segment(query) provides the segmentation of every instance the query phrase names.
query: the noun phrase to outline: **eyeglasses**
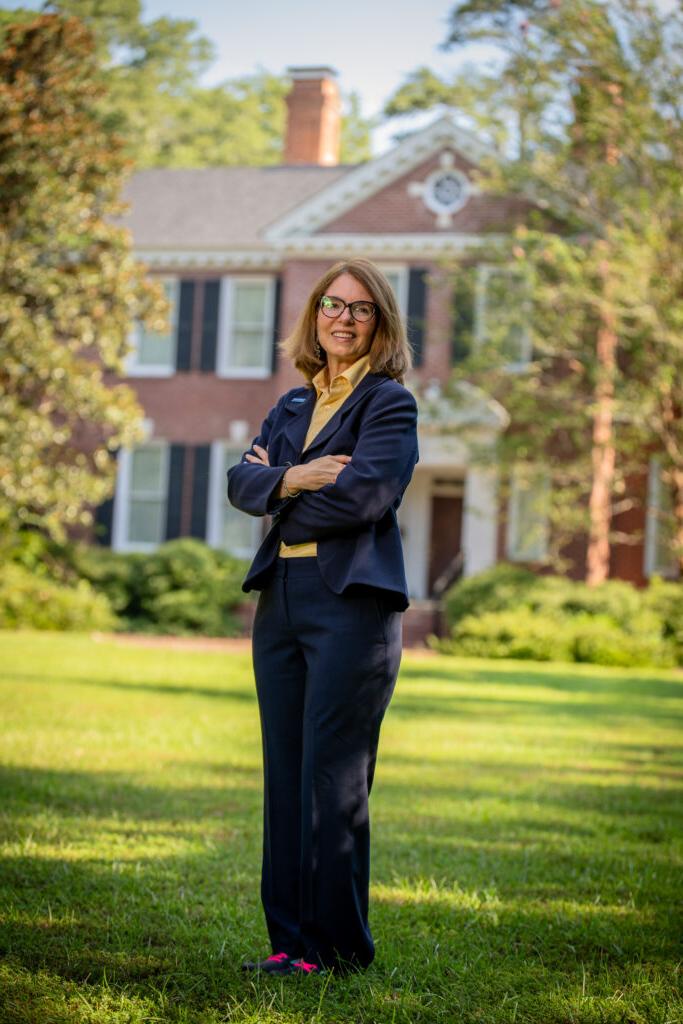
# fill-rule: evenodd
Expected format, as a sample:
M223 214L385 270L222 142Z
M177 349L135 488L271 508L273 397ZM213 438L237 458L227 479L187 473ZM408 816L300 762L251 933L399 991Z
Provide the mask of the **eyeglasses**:
M320 310L327 317L333 319L341 315L345 308L349 309L354 320L360 322L366 322L372 319L379 311L379 307L376 303L369 301L359 300L348 303L337 297L333 296L323 295L320 301Z

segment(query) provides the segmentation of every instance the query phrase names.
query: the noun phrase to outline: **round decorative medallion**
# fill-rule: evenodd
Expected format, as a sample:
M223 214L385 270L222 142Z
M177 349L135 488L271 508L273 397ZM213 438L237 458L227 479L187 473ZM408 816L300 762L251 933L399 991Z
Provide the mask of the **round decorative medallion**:
M467 199L467 179L462 173L452 168L447 170L440 169L429 176L425 183L423 195L423 200L429 209L438 214L452 214L464 206Z

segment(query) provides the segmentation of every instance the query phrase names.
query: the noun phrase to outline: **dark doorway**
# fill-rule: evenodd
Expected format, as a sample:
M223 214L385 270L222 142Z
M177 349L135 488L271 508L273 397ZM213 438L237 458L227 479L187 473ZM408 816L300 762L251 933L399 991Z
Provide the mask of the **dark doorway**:
M430 597L433 593L435 581L451 566L461 550L463 502L463 494L443 493L432 493L431 504L431 520L428 589ZM454 490L452 485L447 489Z

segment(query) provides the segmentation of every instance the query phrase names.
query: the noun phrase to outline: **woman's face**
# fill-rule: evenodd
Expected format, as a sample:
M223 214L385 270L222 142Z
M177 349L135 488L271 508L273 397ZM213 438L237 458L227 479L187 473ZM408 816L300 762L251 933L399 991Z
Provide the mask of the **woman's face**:
M321 346L333 359L349 364L356 361L370 349L378 318L377 313L370 321L361 322L354 319L349 308L345 307L335 319L326 316L319 308L316 322L318 339ZM361 283L348 273L343 273L331 282L325 294L339 298L348 303L359 301L374 302L373 297Z

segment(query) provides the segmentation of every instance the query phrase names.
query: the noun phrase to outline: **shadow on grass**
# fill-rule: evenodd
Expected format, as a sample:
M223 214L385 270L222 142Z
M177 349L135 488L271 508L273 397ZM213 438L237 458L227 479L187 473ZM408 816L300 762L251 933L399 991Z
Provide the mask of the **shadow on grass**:
M249 690L224 687L209 687L205 686L140 682L123 682L119 679L93 679L89 676L68 675L59 678L58 686L80 685L95 688L110 689L127 692L157 693L166 696L183 696L217 698L225 700L252 704L256 704L256 693ZM35 673L25 673L12 671L12 681L17 684L32 683L45 684L45 677Z
M651 676L644 670L605 667L602 671L611 675L593 673L589 664L567 664L566 671L556 663L548 663L546 668L536 662L523 661L517 665L507 660L505 670L493 668L490 661L486 661L486 667L479 668L455 663L451 671L442 665L432 665L422 662L412 662L407 658L401 665L401 677L407 679L426 680L451 684L460 681L464 683L477 682L506 686L537 685L543 688L568 693L585 693L589 695L618 695L623 698L642 697L683 701L683 670L677 675L673 671L671 678L664 680L657 676Z
M507 699L496 694L483 691L480 697L454 693L442 695L398 692L397 698L392 701L388 714L400 717L421 718L459 717L479 720L509 718L511 714L523 714L525 720L542 719L547 721L549 717L582 719L607 726L616 723L623 724L633 719L649 719L674 725L679 721L683 727L683 702L665 700L660 697L653 697L649 700L636 700L623 695L615 688L611 700L593 699L590 692L586 692L585 699L561 700L527 699L523 697Z
M5 819L45 811L54 814L81 816L97 824L97 819L117 816L144 821L200 821L217 814L247 819L261 803L261 769L242 766L232 769L226 765L225 772L237 775L240 779L234 786L206 787L156 786L132 782L129 775L116 772L80 772L16 766L0 766L0 795Z
M32 841L39 854L20 852L4 860L0 889L4 911L0 931L0 950L12 972L0 975L0 1022L71 1024L96 1019L115 1019L124 999L158 1009L164 1004L164 1020L204 1021L206 1012L221 1012L229 996L239 1000L244 1019L266 1019L268 981L256 983L238 970L242 958L267 949L258 893L260 859L260 769L238 768L234 786L165 788L137 784L119 774L4 768L0 776L5 822L24 832L27 817L40 811L62 816L65 828L82 815L95 855L82 859L71 836L41 852L40 818L35 820ZM456 820L437 815L410 817L412 786L380 781L383 811L405 808L402 822L383 820L373 839L373 883L380 887L370 912L379 954L368 974L351 981L333 980L331 999L369 998L367 980L391 993L399 982L411 994L410 1019L420 1024L452 1020L453 997L471 1002L459 1020L486 1006L490 1021L509 1019L495 1016L511 976L519 992L572 991L577 964L591 971L612 970L612 984L628 990L630 970L637 964L655 964L670 972L680 951L672 908L678 896L673 867L654 857L646 841L634 849L615 845L583 824L575 827L553 815L537 822L527 815L507 822ZM535 798L536 803L603 811L610 827L617 829L632 795L626 786L612 805L591 786L565 785ZM154 853L154 839L169 835L168 822L206 823L206 838L211 840L211 817L219 812L235 830L229 841L201 846L202 832L188 832L176 852ZM107 842L112 813L136 819L141 831L130 842L153 844L130 851ZM283 998L287 1021L316 1005L319 988L291 985ZM663 811L674 794L641 792L636 814ZM73 992L73 1004L66 997L72 982L97 1006L98 1017L89 1018ZM369 1019L390 1024L396 1006L388 998ZM29 1009L24 1017L8 1015L18 985ZM480 795L470 787L452 788L453 801ZM343 1011L334 1003L335 1019L355 1019L353 1004ZM228 780L232 765L212 766ZM473 964L469 975L457 973L462 963ZM98 839L106 853L98 857Z

